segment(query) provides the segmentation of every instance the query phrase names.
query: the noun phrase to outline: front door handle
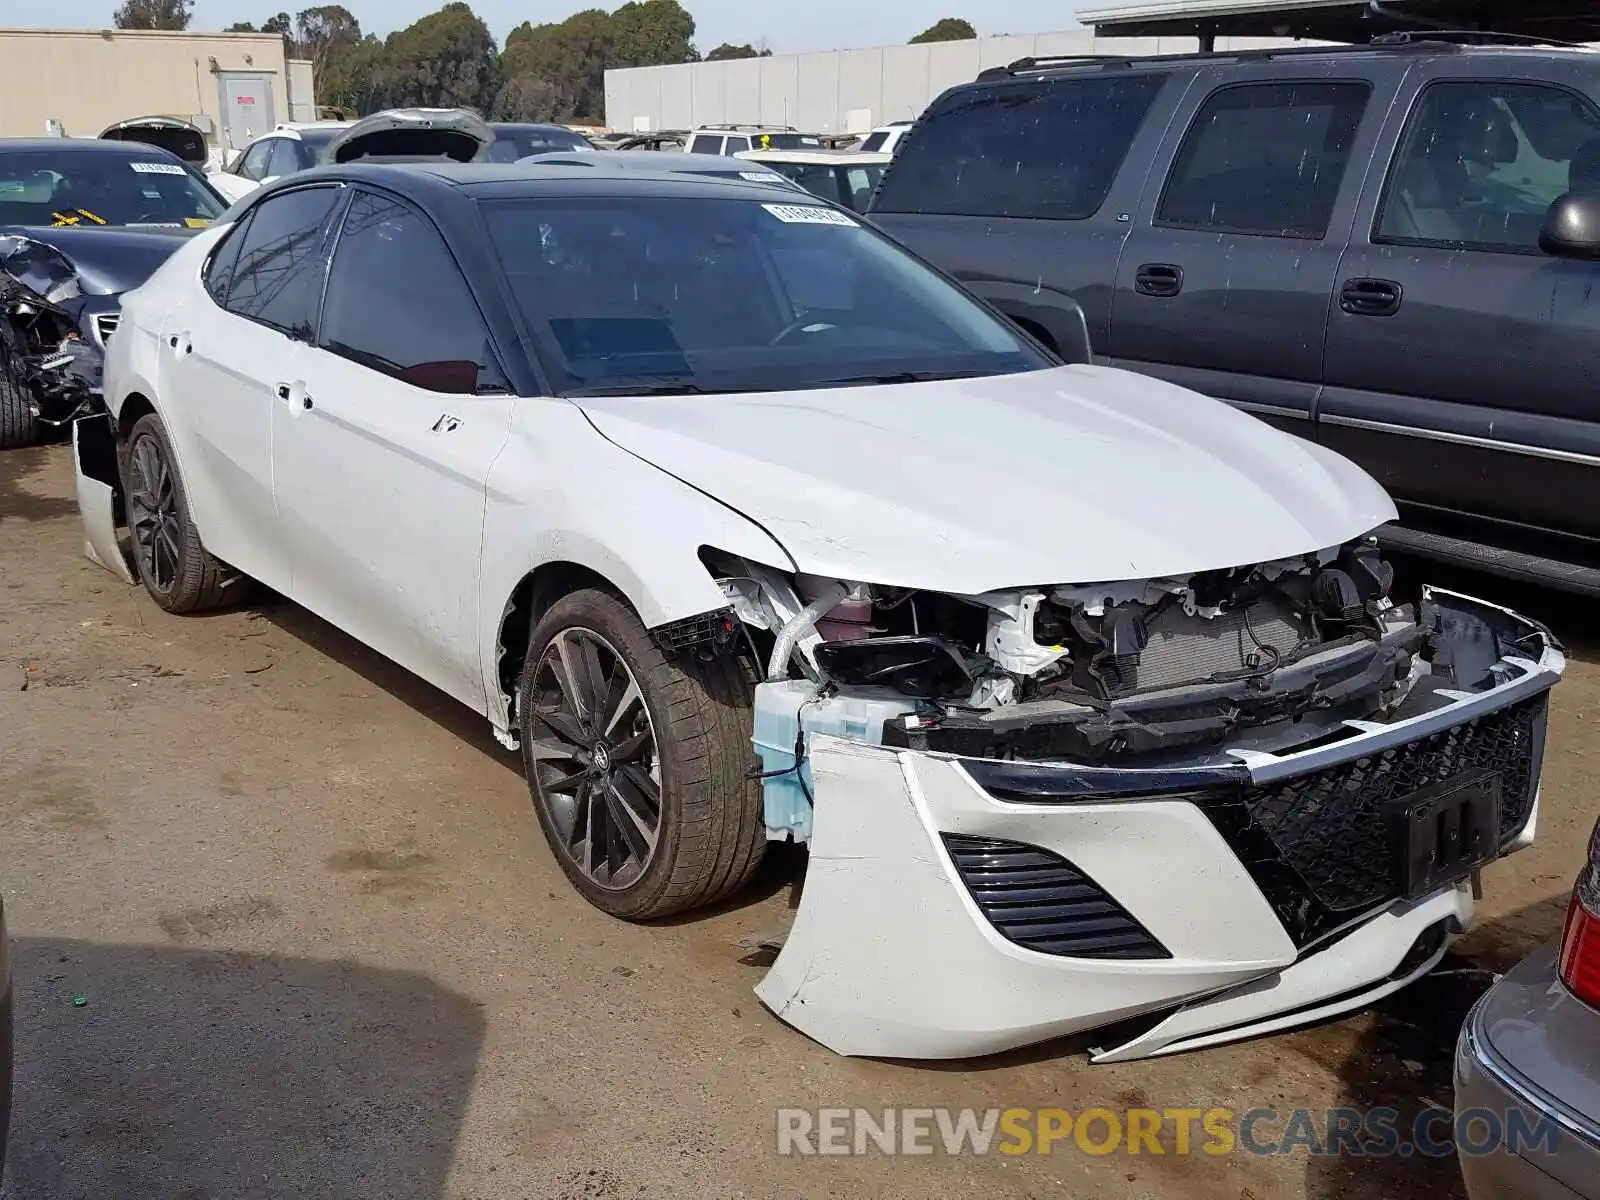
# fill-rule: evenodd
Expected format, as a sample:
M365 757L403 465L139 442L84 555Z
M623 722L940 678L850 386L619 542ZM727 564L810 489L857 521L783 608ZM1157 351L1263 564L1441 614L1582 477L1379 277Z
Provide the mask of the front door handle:
M279 399L286 402L290 401L292 397L293 389L289 384L281 383L276 386L276 393Z
M191 335L186 332L170 335L168 340L171 349L181 356L188 356L193 350Z
M1403 298L1403 287L1398 283L1387 280L1371 278L1355 278L1345 282L1340 292L1340 306L1343 311L1352 315L1382 317L1393 316L1399 311Z
M1182 267L1174 264L1144 264L1138 268L1135 277L1135 289L1140 294L1155 297L1169 297L1178 295L1182 291L1184 273Z

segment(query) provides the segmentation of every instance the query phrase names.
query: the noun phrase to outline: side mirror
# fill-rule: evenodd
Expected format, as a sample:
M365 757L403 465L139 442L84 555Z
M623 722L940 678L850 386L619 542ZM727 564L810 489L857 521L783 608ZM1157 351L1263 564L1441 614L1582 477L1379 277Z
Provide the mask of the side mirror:
M1600 194L1567 193L1555 201L1548 210L1539 238L1540 249L1553 257L1589 261L1600 261Z

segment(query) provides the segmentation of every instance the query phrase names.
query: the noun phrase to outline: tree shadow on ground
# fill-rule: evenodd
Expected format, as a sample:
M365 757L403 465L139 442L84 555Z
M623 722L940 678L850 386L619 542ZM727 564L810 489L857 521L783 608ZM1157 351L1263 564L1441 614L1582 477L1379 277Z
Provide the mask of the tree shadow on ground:
M7 1172L12 1197L139 1197L143 1200L231 1200L285 1196L442 1200L486 1028L480 1005L417 974L333 961L158 946L123 946L19 937L12 946L16 996L16 1082Z

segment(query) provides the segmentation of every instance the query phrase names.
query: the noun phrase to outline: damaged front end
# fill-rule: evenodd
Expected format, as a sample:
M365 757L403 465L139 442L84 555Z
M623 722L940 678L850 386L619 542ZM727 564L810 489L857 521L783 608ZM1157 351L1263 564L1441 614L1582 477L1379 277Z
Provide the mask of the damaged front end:
M1436 590L1397 604L1392 570L1369 538L1303 557L1166 579L1044 586L966 597L779 573L741 560L708 559L735 617L726 627L761 668L753 718L769 838L808 841L812 851L800 911L782 954L757 994L784 1019L842 1053L927 1057L980 1054L1141 1017L1146 1027L1100 1056L1126 1059L1246 1036L1360 1006L1426 971L1470 921L1478 869L1532 839L1549 690L1565 668L1563 651L1545 628L1495 606Z
M84 293L76 266L58 248L25 235L0 236L0 345L7 388L23 397L36 423L57 428L103 408L102 381L106 340L116 327L120 311L118 297Z

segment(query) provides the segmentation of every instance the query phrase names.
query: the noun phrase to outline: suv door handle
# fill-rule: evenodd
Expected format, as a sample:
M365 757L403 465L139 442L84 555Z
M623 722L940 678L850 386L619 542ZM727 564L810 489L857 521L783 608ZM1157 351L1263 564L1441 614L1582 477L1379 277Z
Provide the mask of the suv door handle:
M1372 278L1355 278L1345 282L1340 292L1340 308L1351 315L1384 317L1395 315L1401 307L1404 291L1400 284L1392 281Z
M1135 276L1135 289L1140 294L1156 297L1170 297L1179 294L1183 285L1183 270L1181 266L1170 264L1146 264L1139 267Z

